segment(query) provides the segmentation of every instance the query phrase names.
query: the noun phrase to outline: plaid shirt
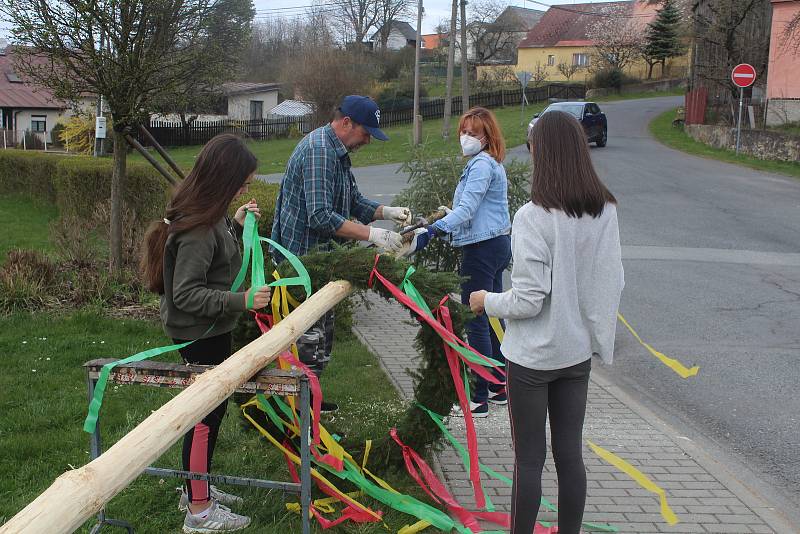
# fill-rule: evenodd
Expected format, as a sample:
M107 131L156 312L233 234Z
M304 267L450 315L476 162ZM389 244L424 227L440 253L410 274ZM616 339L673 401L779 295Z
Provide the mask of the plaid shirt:
M335 237L335 233L346 220L353 218L364 224L372 222L379 203L366 199L359 191L351 170L351 162L347 150L329 124L311 131L296 147L289 160L276 205L271 238L296 255L303 255L316 246L326 244L333 240L344 241ZM277 260L281 255L272 250L273 256Z

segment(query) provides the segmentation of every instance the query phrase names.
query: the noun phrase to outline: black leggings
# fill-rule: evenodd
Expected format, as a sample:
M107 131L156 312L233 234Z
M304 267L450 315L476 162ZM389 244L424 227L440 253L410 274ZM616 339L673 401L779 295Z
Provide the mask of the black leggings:
M531 534L534 530L542 495L541 478L546 456L546 417L549 411L552 449L558 480L558 530L560 534L579 534L586 498L586 475L582 453L582 432L586 406L591 359L564 369L544 371L530 369L507 361L507 383L515 460L511 518L511 534Z
M206 473L210 473L213 454L220 427L226 411L227 400L218 406L199 423L185 434L183 442L182 462L183 470ZM232 336L230 332L213 337L198 340L179 351L184 361L191 364L210 365L219 365L232 354ZM199 503L207 501L210 497L210 490L208 481L195 480L186 480L186 488L190 502ZM176 339L176 343L184 342Z

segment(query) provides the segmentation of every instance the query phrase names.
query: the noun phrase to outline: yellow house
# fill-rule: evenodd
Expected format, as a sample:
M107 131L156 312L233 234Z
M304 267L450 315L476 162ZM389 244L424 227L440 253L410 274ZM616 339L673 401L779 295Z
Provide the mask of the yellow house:
M538 23L519 44L516 71L527 71L535 74L535 79L542 82L585 81L591 76L590 63L596 59L595 38L599 35L621 35L625 32L634 34L646 31L646 25L655 17L658 7L643 0L632 1L567 4L550 7ZM688 63L687 56L667 60L665 74L669 76L681 76L685 74ZM637 60L624 67L626 74L639 79L647 79L648 65L642 60ZM653 71L653 78L661 76L660 66L656 66Z

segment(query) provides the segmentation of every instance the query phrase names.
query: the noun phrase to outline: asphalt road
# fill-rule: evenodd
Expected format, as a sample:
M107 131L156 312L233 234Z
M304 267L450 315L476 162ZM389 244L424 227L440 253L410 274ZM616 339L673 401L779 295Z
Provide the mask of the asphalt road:
M609 146L591 151L598 172L618 199L626 284L620 311L645 341L667 356L701 368L698 376L683 380L646 351L622 325L618 325L615 363L606 374L690 435L700 435L745 464L765 482L800 505L800 392L800 180L751 170L678 152L661 145L647 134L647 124L657 114L681 103L680 97L625 101L602 105L609 122ZM397 164L354 169L362 193L386 204L405 187L405 176L396 173ZM524 146L510 150L510 157L527 158Z

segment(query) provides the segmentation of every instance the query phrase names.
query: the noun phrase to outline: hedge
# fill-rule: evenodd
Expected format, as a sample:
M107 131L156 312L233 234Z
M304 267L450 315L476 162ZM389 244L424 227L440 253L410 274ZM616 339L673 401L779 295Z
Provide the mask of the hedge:
M108 159L95 159L78 156L68 156L13 150L0 151L0 194L16 193L57 204L61 217L68 220L73 217L90 218L98 203L109 200L112 172L112 161ZM136 222L141 225L163 213L169 187L165 179L147 164L128 163L127 170L125 205L134 212Z

